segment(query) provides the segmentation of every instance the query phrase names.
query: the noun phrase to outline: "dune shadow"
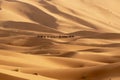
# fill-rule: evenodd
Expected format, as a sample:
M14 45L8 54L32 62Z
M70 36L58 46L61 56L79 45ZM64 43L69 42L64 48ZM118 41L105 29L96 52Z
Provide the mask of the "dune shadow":
M44 5L42 6L48 10L53 13L61 16L67 19L77 22L79 24L81 24L93 29L97 29L95 25L91 23L89 23L89 22L84 20L72 15L66 13L61 11L55 6L51 4L50 4L47 2L43 0L39 2ZM73 12L73 11L72 10L72 12Z
M18 7L17 10L21 13L23 14L28 18L38 23L49 27L55 28L59 25L56 23L56 18L55 18L52 16L48 14L42 10L36 7L37 6L30 5L30 4L18 1L14 1L17 3L21 5L22 6L24 7Z
M17 2L17 0L6 0L4 1L13 2Z
M26 80L28 79L21 78L17 76L14 75L14 76L7 74L3 72L4 73L0 73L0 78L3 80Z
M120 43L113 43L109 44L81 44L85 46L89 46L100 47L104 47L115 48L119 48L120 47Z
M96 39L120 39L120 33L102 33L90 31L79 31L71 33L68 35L74 35L79 36L83 38L87 38Z
M71 57L77 53L75 52L68 52L64 53L58 56L61 57Z
M80 51L85 52L92 52L101 53L106 51L104 49L100 49L94 48L92 49L88 49L82 50L78 50L78 52L82 52Z
M2 27L7 28L13 29L24 30L31 31L44 32L55 33L59 33L59 32L52 29L53 28L45 27L45 26L33 23L23 22L9 21L4 21L6 22L2 22L1 25Z

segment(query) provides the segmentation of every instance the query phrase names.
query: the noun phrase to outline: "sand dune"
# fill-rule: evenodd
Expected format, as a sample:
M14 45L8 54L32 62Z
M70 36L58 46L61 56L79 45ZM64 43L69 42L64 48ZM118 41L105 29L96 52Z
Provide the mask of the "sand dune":
M0 0L0 80L119 80L120 78L120 38L120 4L120 0L103 0L105 1L99 0ZM61 35L74 36L70 38L42 38L39 36L63 36Z

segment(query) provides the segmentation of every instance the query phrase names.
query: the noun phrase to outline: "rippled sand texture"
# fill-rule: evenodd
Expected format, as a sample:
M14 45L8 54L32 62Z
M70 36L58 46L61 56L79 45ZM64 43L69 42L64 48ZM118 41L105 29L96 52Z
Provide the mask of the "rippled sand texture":
M120 80L120 0L0 0L0 80ZM51 36L60 35L74 35L74 38L41 38L37 35L53 35Z

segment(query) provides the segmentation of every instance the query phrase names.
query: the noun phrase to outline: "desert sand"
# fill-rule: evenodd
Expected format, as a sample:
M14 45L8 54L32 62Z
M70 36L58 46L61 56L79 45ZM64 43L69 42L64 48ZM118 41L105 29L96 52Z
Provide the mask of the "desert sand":
M120 0L0 0L0 80L120 80ZM53 36L62 35L71 35L75 37L70 38L41 38L40 35L49 35Z

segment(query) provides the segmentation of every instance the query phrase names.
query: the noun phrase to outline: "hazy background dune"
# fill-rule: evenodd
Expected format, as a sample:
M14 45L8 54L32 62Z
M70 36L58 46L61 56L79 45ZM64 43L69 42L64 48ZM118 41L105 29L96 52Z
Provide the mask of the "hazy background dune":
M0 0L0 80L120 80L120 49L120 19L120 0ZM69 38L41 38L40 35L45 36L71 35L75 37Z

